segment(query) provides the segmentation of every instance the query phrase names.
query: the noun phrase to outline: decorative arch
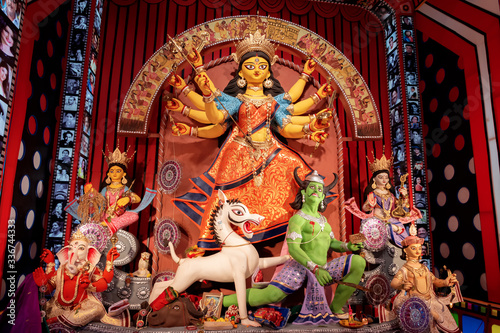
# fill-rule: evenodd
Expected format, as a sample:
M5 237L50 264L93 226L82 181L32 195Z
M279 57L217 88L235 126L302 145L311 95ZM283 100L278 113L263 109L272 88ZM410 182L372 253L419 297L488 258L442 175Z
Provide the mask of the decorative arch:
M322 37L305 28L290 22L275 18L259 16L233 16L210 21L194 27L177 36L178 41L185 43L187 49L199 46L204 35L208 39L205 48L207 50L215 48L219 49L245 37L258 30L266 34L267 38L284 47L289 52L304 58L309 55L313 56L319 64L319 71L321 75L332 78L332 83L344 107L354 140L377 140L382 139L382 127L379 113L369 88L361 75L346 56ZM142 67L129 88L121 108L118 123L118 134L133 136L146 136L151 115L157 108L159 98L156 98L167 78L173 71L173 66L177 65L178 69L187 66L180 54L171 54L168 42L154 53Z

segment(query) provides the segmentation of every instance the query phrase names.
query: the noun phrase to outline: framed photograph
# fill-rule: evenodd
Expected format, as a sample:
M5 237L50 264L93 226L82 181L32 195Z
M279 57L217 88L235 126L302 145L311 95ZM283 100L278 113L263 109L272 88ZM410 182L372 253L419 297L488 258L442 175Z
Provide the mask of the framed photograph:
M87 169L87 160L84 156L80 156L79 159L77 174L78 177L82 179L86 179Z
M388 67L388 72L391 73L396 73L398 68L399 61L398 56L398 51L396 47L388 57L387 65Z
M65 202L63 201L57 201L57 200L53 202L53 206L51 214L51 220L53 221L58 220L56 221L61 221L65 218L65 214L64 210Z
M60 144L62 146L60 147L71 148L72 148L74 144L74 131L70 130L65 130L62 132Z
M412 114L419 115L420 113L418 102L409 102L408 105L409 112Z
M68 183L57 183L56 181L54 189L54 198L57 200L61 200L66 201L68 197L68 193L69 187Z
M392 33L394 34L392 35L388 38L386 46L388 51L389 53L397 47L397 35L396 33Z
M415 206L420 209L422 209L426 208L426 204L425 193L416 192L415 194L414 192L415 198L415 202L416 202ZM426 229L424 228L420 228L418 229L419 235L419 237L424 238L426 238L421 235L420 236L421 229Z
M66 165L70 165L72 160L72 148L63 148L59 150L59 154L58 159L59 163Z
M206 308L207 310L206 317L214 317L219 318L221 313L223 296L222 292L219 293L215 292L204 292L203 295L201 305L202 310Z
M407 72L406 75L407 80L407 84L412 85L417 85L417 77L415 72Z
M80 91L80 80L76 78L68 78L67 80L66 89L66 93L71 94L79 95ZM77 98L78 97L75 97L75 101Z
M393 148L394 163L404 162L405 158L405 148L404 143Z
M410 130L419 130L420 128L420 117L415 115L414 115L410 117Z
M79 14L86 14L87 8L88 8L88 4L87 0L80 0L77 5L76 8L76 13Z
M0 41L0 58L9 64L9 66L13 67L15 62L16 54L18 35L17 29L13 27L6 17L0 12L0 35L4 37Z
M76 29L80 29L84 30L87 29L87 20L86 16L82 15L78 15L75 17L74 24L74 28Z
M412 17L408 16L404 16L403 18L402 16L402 29L405 30L409 30L413 29Z
M23 2L20 0L11 0L9 1L2 1L2 10L3 12L16 28L19 28L20 24L21 11L23 6Z
M83 52L83 50L85 46L85 33L82 31L78 31L74 33L72 37L72 47L74 47L76 49L81 49ZM82 61L83 59L81 60L76 60L78 61Z
M70 178L69 177L69 167L60 164L57 165L56 174L56 181L61 182L69 182Z
M75 77L81 77L82 75L82 73L83 63L79 62L69 62L69 75Z
M74 112L64 112L63 114L63 118L61 122L63 130L64 129L74 129L76 125L76 113Z
M63 221L57 221L53 222L49 230L49 235L47 236L54 238L61 238L64 236L63 233Z
M90 115L92 114L93 100L93 96L87 88L86 92L85 107L86 108L84 108L87 114L88 113Z
M392 21L394 20L388 19L390 20L386 20L385 23L384 27L386 36L390 36L396 30L395 26L396 26L395 22Z
M82 135L81 140L80 152L84 157L88 157L89 141L89 137L85 135Z
M417 86L407 86L407 90L408 98L411 100L417 100L418 98L418 93Z
M375 11L375 15L382 21L383 21L389 16L391 12L387 5L379 5L377 9Z
M69 60L74 61L83 62L83 50L82 46L74 47L74 45L72 45L72 47L69 53Z
M69 111L77 111L78 109L78 97L75 95L66 95L65 97L64 110Z
M400 125L398 125L393 128L393 142L395 143L399 143L403 141L404 141L404 129L402 124Z
M401 98L400 93L399 86L396 86L395 88L390 91L390 107L393 107L401 103Z

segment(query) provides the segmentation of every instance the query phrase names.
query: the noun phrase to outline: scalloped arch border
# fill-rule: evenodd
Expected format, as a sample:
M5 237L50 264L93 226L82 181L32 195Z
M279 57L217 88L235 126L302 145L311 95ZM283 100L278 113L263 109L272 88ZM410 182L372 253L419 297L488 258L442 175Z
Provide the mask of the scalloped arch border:
M382 139L382 127L379 113L369 88L361 75L346 56L321 36L303 27L281 19L253 15L226 17L206 22L196 26L178 35L177 39L185 42L188 49L193 46L192 38L203 32L209 32L210 39L205 49L220 48L237 40L241 40L258 29L266 34L267 38L285 48L291 53L304 57L311 54L315 57L320 68L318 70L321 74L332 78L332 82L344 107L348 121L352 131L354 140L377 140ZM173 55L169 52L167 43L154 53L143 66L134 79L128 90L121 108L118 121L118 133L122 135L135 136L146 136L150 118L162 86L172 71L172 67L175 63L179 64L179 69L184 61L179 54ZM234 29L232 36L229 30L220 29L225 23L233 21L240 24L240 29Z

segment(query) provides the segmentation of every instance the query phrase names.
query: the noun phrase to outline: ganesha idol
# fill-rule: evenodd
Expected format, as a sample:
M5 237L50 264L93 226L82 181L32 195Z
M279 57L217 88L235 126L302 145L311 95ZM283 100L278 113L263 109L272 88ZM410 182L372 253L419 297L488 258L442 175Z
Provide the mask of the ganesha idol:
M105 155L108 166L106 177L100 186L98 191L89 183L85 185L84 190L85 194L81 198L73 200L65 209L69 214L85 223L89 222L100 223L108 228L110 234L115 234L118 230L123 229L138 221L139 217L138 213L149 205L156 194L156 190L146 189L144 197L142 200L137 194L131 191L133 182L127 173L127 169L128 165L131 160L126 151L122 153L117 147L113 152L109 152ZM131 210L127 209L133 204L138 204L137 208Z
M393 158L388 158L384 155L379 159L373 157L373 161L368 165L372 174L368 185L364 191L364 202L360 211L352 197L345 202L345 208L354 215L362 219L361 224L362 232L368 238L368 242L372 242L376 246L380 245L381 249L385 244L385 239L389 238L397 246L401 248L401 243L405 238L409 236L403 224L411 223L423 216L417 208L413 207L409 209L408 195L407 190L404 186L405 176L401 178L401 187L399 190L399 198L396 198L395 190L390 180L390 171L392 166Z
M118 316L109 316L104 307L94 294L106 290L114 275L113 262L119 255L114 246L107 254L106 268L102 271L96 267L101 255L81 231L77 230L71 237L68 244L56 254L60 262L60 268L55 271L55 257L49 250L44 249L41 256L41 260L46 263L46 269L39 267L33 273L34 280L42 293L50 294L55 290L53 297L43 306L48 324L61 323L70 327L81 327L93 321L98 321L127 327L129 322L128 312L118 312ZM123 304L126 309L128 304Z

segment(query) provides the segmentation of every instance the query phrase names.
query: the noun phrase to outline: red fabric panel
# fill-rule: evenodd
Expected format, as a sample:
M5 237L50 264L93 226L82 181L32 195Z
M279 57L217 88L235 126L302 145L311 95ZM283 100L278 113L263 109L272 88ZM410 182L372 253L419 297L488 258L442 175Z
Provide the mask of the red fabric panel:
M477 96L477 87L480 86L476 53L475 47L458 36L452 31L446 29L423 15L417 15L417 29L430 36L441 44L462 57L464 64L464 69L467 82L467 93L469 97L469 104L471 133L474 155L475 168L478 190L478 196L482 236L483 234L483 247L486 264L487 284L489 301L500 302L500 286L498 282L500 278L500 272L494 211L493 206L487 140L485 129L483 104L479 101L473 101L474 96Z
M496 130L500 128L500 94L493 92L495 89L499 89L500 75L500 64L498 61L498 54L500 54L500 44L498 40L500 33L500 27L498 23L498 18L478 8L471 6L466 3L445 0L443 1L437 1L433 2L433 6L445 11L450 15L482 32L485 36L486 40L486 45L488 54L489 68L491 79L493 98L495 125ZM500 137L497 130L497 147L500 147Z
M12 198L13 194L11 190L14 186L20 144L23 132L22 130L15 130L24 128L27 101L31 94L31 87L29 83L30 71L31 69L29 65L24 66L19 65L17 69L15 96L13 96L8 138L8 143L6 148L3 173L0 212L0 275L3 274L3 266L5 257L8 223L11 214ZM64 1L59 0L48 5L46 1L39 1L26 7L24 18L25 22L31 22L31 24L25 24L21 38L19 53L18 64L31 64L33 49L33 44L39 33L37 24L44 20L50 14L52 10L60 6ZM60 115L60 107L56 111L56 116ZM28 82L28 84L18 84L21 82L25 83ZM67 64L60 64L64 66Z

